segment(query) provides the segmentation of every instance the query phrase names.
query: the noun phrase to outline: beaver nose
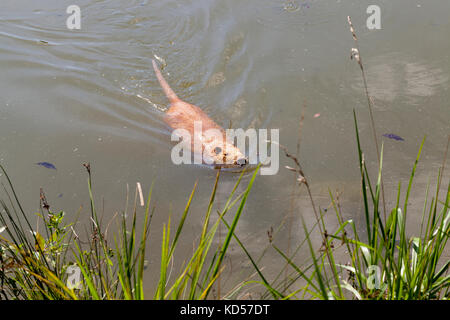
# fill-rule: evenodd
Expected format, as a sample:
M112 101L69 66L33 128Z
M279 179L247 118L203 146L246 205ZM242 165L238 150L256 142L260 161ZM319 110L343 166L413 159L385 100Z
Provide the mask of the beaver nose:
M243 166L247 164L248 160L245 158L241 158L237 160L236 163L241 166Z

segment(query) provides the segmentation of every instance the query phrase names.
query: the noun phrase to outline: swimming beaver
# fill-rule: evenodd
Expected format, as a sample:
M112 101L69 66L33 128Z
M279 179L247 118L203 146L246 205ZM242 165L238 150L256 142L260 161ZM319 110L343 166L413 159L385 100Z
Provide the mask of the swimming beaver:
M241 167L247 164L248 160L243 153L228 140L224 129L215 122L197 106L180 100L168 84L162 75L154 59L152 59L153 67L160 84L170 102L170 107L167 111L164 118L165 122L173 129L183 129L190 133L191 141L190 150L199 151L195 146L196 143L201 144L202 159L203 163L220 167L232 168L233 167Z

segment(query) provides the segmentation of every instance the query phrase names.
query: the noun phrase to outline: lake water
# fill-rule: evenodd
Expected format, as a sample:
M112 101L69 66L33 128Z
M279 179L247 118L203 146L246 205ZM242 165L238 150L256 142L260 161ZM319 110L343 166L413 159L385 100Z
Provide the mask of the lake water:
M155 56L164 66L163 73L179 97L200 107L223 127L279 129L280 142L295 154L300 116L305 109L301 137L300 160L318 206L329 207L328 189L339 190L344 216L362 222L358 164L352 110L356 110L367 163L375 174L377 163L366 100L359 67L349 54L354 44L346 18L351 15L357 33L370 93L374 103L374 114L379 140L384 142L384 178L387 208L393 206L398 180L405 186L422 138L426 139L411 199L410 224L414 232L418 227L427 180L435 181L450 131L450 2L446 0L387 0L371 1L351 0L315 1L235 0L123 1L2 0L0 6L0 161L6 168L29 215L39 210L39 188L43 186L53 210L64 209L69 220L74 218L79 207L87 216L89 206L86 174L82 164L90 161L93 172L95 199L106 222L125 207L127 183L132 193L138 181L146 193L155 182L153 198L156 209L152 229L147 276L149 291L157 276L162 226L170 215L177 222L196 180L199 184L175 262L181 264L199 235L216 173L210 169L193 165L174 166L171 159L170 131L162 117L168 102L157 81L150 62ZM284 166L294 164L280 152L280 170L276 175L258 176L245 208L237 232L256 258L268 244L267 230L288 221L273 238L281 248L293 247L305 237L297 216L302 213L311 224L314 217L304 188L293 196L295 178ZM253 270L238 246L232 243L224 279L245 279ZM223 205L237 178L237 174L227 173L221 176L217 205ZM366 7L376 3L381 9L381 30L368 30ZM81 8L81 30L68 30L66 8L73 3ZM261 263L269 276L277 274L280 264L277 254L268 249ZM296 257L298 264L309 254L306 246ZM43 160L54 164L57 170L35 165ZM390 133L403 137L403 142L381 137ZM331 213L329 231L333 230L334 219ZM448 172L442 181L445 187L449 180ZM248 181L246 176L241 191Z

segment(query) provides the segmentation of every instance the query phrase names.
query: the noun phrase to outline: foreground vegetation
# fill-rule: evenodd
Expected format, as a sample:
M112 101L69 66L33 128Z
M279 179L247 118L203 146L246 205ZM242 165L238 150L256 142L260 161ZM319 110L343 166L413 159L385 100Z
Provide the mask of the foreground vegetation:
M201 233L189 258L177 272L172 266L179 239L189 215L191 203L196 190L194 186L177 226L172 226L170 216L162 229L160 265L158 270L159 280L155 288L144 288L144 274L147 244L151 239L149 232L154 210L150 188L142 223L137 223L137 191L130 214L126 208L116 220L118 225L112 237L107 236L107 229L99 218L94 201L90 165L86 164L90 205L90 221L83 235L64 219L64 212L53 212L41 189L40 230L31 226L30 213L25 211L5 169L0 165L4 177L3 196L0 200L0 299L213 299L212 291L226 266L224 259L232 241L236 242L254 269L254 277L235 284L233 290L219 298L235 298L250 285L258 284L262 289L261 299L450 299L450 278L449 271L450 262L447 243L450 231L450 182L441 187L447 151L434 185L424 190L422 213L408 206L416 169L424 142L421 143L406 189L399 182L397 190L390 190L397 200L393 208L386 208L383 183L383 146L379 147L365 75L354 29L349 17L350 30L357 47L352 49L352 56L361 68L379 166L376 178L371 180L360 141L356 113L354 117L356 142L363 202L364 226L356 226L353 220L344 218L337 196L330 192L330 200L338 223L336 227L326 226L325 215L331 215L315 205L308 181L297 155L293 155L284 147L285 155L294 162L294 167L286 167L296 175L297 187L306 189L315 215L315 224L308 229L301 215L302 228L296 232L305 233L305 239L291 252L282 250L273 242L274 232L269 230L267 246L258 258L253 257L235 231L256 177L259 167L253 173L244 192L237 194L244 172L239 177L223 208L214 213L216 191L221 177L218 171L204 218ZM270 248L277 253L281 262L278 275L270 279L264 275L264 268L260 265L261 257ZM410 215L421 216L420 233L412 236L407 229L407 219ZM304 247L311 255L301 266L296 263L296 255ZM220 225L227 233L218 246L214 242ZM317 232L322 242L319 248L312 240L312 234ZM337 253L341 248L345 249L345 257ZM217 213L218 219L211 219Z
M86 163L90 201L91 224L86 239L82 241L72 226L64 221L64 212L52 212L43 192L41 190L41 206L43 210L38 215L44 225L41 232L34 230L27 215L23 209L11 182L4 168L0 165L9 187L4 190L9 201L0 200L1 209L0 218L1 231L8 236L0 236L0 299L144 299L143 277L144 273L146 248L153 211L150 211L151 190L148 197L140 238L136 229L137 214L136 197L132 217L127 222L127 212L122 212L117 233L113 235L114 245L108 243L94 204L91 185L91 166ZM170 286L167 281L175 249L189 211L190 206L196 187L194 187L173 238L171 236L172 227L170 217L163 229L161 248L160 280L152 298L157 299L206 299L223 268L223 260L256 175L256 169L245 192L235 197L235 192L243 175L239 179L218 219L214 224L210 223L211 215L220 174L218 173L204 221L201 236L191 257ZM235 216L223 243L222 247L216 248L212 259L207 260L216 231L224 215L237 205ZM77 283L69 280L72 271L80 271L82 275Z
M288 270L287 277L280 276L284 268L280 268L280 274L270 281L266 278L257 258L252 257L235 231L258 171L254 171L246 189L240 194L235 194L244 173L238 179L216 221L211 223L216 192L220 177L218 172L203 223L202 231L190 258L175 276L172 265L179 238L189 213L196 186L192 190L178 225L174 229L169 218L162 231L160 267L158 271L160 278L153 295L144 297L143 284L146 248L149 237L149 229L154 211L151 206L151 189L148 196L143 224L138 231L137 225L137 192L131 215L125 210L118 219L118 225L112 244L105 235L105 229L98 217L93 197L90 165L86 164L90 202L90 226L83 241L73 226L65 221L63 212L52 212L43 192L41 190L41 212L37 215L42 223L41 230L34 229L18 198L7 172L0 166L6 181L4 188L5 197L0 202L0 299L212 299L211 291L226 266L223 262L231 241L236 241L254 268L257 279L237 283L235 289L221 298L234 298L250 284L260 284L264 290L260 298L281 299L298 299L304 298L329 299L448 299L450 282L448 251L446 247L450 230L450 182L444 192L440 191L443 166L439 171L435 186L426 190L419 234L411 237L407 231L407 216L418 212L409 213L408 202L416 168L422 149L423 141L413 167L407 188L402 192L401 184L398 185L396 206L384 217L381 207L382 148L379 168L375 183L371 182L364 159L355 114L355 124L365 221L364 232L361 236L353 220L345 220L335 196L330 192L331 203L338 221L338 227L329 233L324 218L325 212L321 209L317 210L309 189L309 184L297 158L286 151L286 155L294 161L295 167L290 169L298 175L299 187L306 186L316 218L316 224L309 230L301 217L305 239L291 255L277 248L269 233L268 245L276 251ZM308 245L311 259L300 266L295 263L295 256L301 247ZM227 233L220 246L213 248L213 242L220 224L225 226ZM311 232L319 232L322 239L321 248L315 248L311 240ZM343 263L335 256L339 247L345 247L348 254ZM234 213L230 224L223 216ZM72 276L77 272L82 275L74 280ZM446 195L439 201L441 193Z

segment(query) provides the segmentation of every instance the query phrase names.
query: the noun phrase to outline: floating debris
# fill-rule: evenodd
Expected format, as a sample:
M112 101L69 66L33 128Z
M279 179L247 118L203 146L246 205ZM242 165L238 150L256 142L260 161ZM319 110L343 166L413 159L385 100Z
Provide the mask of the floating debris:
M288 12L295 12L300 10L304 8L310 8L310 6L309 2L303 2L299 4L299 3L295 1L290 0L284 3L284 10Z
M35 164L38 165L39 165L44 167L48 169L52 169L56 170L56 168L52 163L46 162L39 162Z
M391 133L389 134L383 134L384 138L385 137L399 141L403 141L405 140L401 137L397 135Z
M315 115L314 113L314 118L316 118L320 117L320 113L316 113Z
M295 12L299 10L300 8L300 7L296 2L292 1L287 1L284 5L284 10L288 12Z

